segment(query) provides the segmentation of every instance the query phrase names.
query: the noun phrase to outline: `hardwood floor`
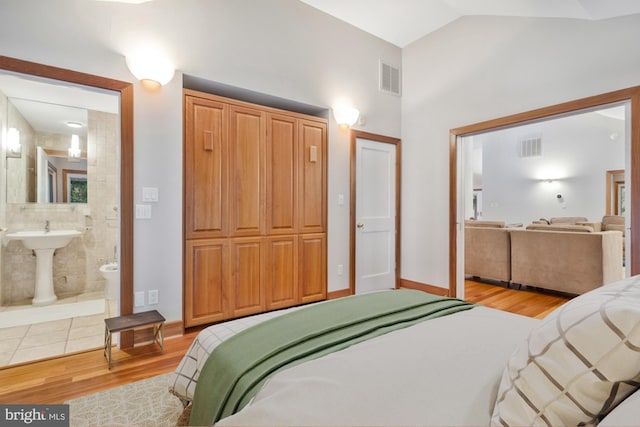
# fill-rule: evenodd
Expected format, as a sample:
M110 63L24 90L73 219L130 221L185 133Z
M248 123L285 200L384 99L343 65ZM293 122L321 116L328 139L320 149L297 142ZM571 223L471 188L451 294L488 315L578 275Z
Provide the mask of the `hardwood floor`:
M127 351L113 350L113 368L108 370L102 349L86 352L64 357L0 369L0 404L58 404L70 399L169 372L175 369L198 332L191 332L182 337L166 338L163 353L154 345L141 346ZM537 318L541 318L569 299L561 296L508 289L494 285L471 281L466 281L465 286L466 300L498 309Z
M469 280L465 280L465 300L497 309L536 318L541 319L556 308L570 300L570 298L563 295L552 293L527 290L520 290L510 289L502 286Z
M146 345L123 351L114 349L112 353L112 369L108 370L106 360L101 349L58 358L0 369L0 404L60 404L67 400L88 394L169 372L175 369L198 332L192 332L180 337L164 339L164 353L155 345Z

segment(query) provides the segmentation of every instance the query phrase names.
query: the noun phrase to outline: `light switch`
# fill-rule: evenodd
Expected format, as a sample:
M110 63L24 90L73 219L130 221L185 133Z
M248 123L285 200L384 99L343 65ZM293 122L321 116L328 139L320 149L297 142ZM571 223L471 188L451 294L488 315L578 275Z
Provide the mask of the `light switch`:
M158 195L159 191L158 188L144 187L142 190L142 201L145 202L157 202L158 200Z
M134 295L134 306L136 307L140 307L145 305L144 299L144 295L145 296L143 291L139 292L135 292Z
M339 194L338 197L338 205L340 206L344 205L344 196L343 194Z

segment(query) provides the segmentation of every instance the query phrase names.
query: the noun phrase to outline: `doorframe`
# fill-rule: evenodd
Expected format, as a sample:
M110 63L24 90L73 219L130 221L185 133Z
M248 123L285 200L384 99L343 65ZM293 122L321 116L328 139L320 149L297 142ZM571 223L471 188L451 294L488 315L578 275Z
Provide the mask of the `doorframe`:
M620 170L607 170L606 173L606 204L605 215L618 215L615 213L616 207L616 203L612 203L612 199L617 202L617 194L615 191L612 195L612 190L615 184L621 181L615 181L614 177L617 175L621 175L625 173L624 169ZM624 181L621 182L624 183Z
M133 145L134 141L133 128L133 87L132 83L107 78L5 56L0 56L0 69L88 86L104 89L116 92L120 95L120 205L119 213L120 217L120 256L119 260L120 278L120 315L133 314L133 271L134 265L133 236L134 232L133 209ZM120 337L120 348L133 348L134 340L133 331L123 331Z
M636 275L640 273L640 98L640 85L628 88L601 94L491 120L453 129L449 133L449 163L450 167L449 182L449 296L455 297L457 293L458 271L457 247L458 231L458 198L457 181L458 139L462 137L515 126L524 123L548 118L560 115L568 115L576 111L592 109L605 105L623 102L629 102L630 108L629 127L630 131L629 139L630 143L630 184L631 192L627 195L631 214L629 218L631 255L630 262L630 275Z
M355 295L356 275L355 269L356 253L356 173L356 146L358 138L366 139L377 142L395 145L396 155L396 174L395 179L396 185L395 210L396 208L395 231L395 287L398 288L400 283L400 265L401 256L400 252L401 226L401 139L355 130L350 130L350 225L349 240L350 244L349 255L349 290L351 295Z

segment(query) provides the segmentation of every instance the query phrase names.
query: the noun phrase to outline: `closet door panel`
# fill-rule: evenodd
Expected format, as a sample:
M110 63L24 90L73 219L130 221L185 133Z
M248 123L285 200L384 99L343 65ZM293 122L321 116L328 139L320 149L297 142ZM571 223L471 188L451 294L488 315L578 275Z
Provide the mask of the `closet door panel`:
M327 168L326 157L326 124L307 120L299 120L299 127L300 150L299 159L299 221L299 233L310 233L325 232L326 220L326 173Z
M186 96L186 106L184 180L185 217L185 238L201 238L220 237L227 234L228 154L227 132L228 114L228 106L223 103Z
M184 305L185 325L187 327L221 321L228 317L227 287L228 283L228 246L227 239L216 239L212 240L191 240L186 242L185 273L185 301Z
M265 310L265 287L264 283L265 247L265 238L256 237L258 238L239 238L231 239L231 282L230 295L232 310L232 317L238 317L261 312Z
M266 270L267 278L267 309L272 310L292 306L299 302L298 281L298 236L287 236L271 237L267 239L267 266Z
M269 114L267 121L267 233L271 235L278 234L292 234L297 232L297 204L298 136L295 118L281 115Z
M259 110L235 106L230 106L230 115L229 146L230 151L231 175L230 189L231 235L236 236L259 235L264 234L265 222L265 193L266 189L265 170L265 141L266 137L265 124L265 113Z
M326 235L324 234L312 234L300 235L299 239L299 278L300 302L304 303L326 299L327 286L326 279Z

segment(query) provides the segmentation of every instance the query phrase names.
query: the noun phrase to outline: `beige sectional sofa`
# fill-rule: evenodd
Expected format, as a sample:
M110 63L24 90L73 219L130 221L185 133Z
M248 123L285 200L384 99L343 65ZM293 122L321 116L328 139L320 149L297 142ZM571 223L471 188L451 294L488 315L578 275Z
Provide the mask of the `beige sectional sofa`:
M509 228L505 228L505 223L497 221L466 221L465 226L465 274L499 281L508 282L511 280L511 256Z
M600 231L600 223L586 223L582 218L577 222L534 223L525 228L508 228L503 221L466 221L465 226L465 275L536 287L573 294L580 294L605 284L623 278L623 237L620 231Z
M622 257L622 234L617 231L589 232L590 231L529 230L514 230L510 233L511 243L511 281L515 283L573 294L580 294L623 278Z

